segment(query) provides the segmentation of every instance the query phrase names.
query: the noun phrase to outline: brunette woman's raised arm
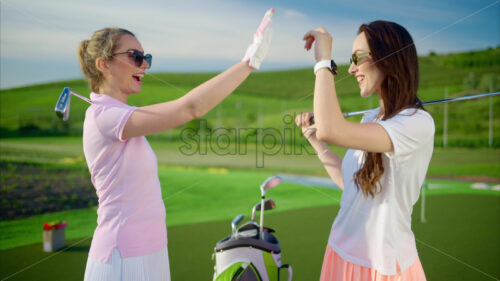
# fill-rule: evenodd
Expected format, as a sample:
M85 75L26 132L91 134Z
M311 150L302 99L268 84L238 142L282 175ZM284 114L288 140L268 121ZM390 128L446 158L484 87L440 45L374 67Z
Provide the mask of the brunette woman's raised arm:
M338 146L372 152L389 152L393 151L392 141L383 127L376 123L358 123L347 121L343 116L337 97L335 85L334 76L330 70L326 68L322 68L317 71L316 76L314 94L314 114L317 140ZM303 38L306 42L305 48L309 51L314 43L316 61L331 60L332 40L332 36L323 28L318 28L308 32Z

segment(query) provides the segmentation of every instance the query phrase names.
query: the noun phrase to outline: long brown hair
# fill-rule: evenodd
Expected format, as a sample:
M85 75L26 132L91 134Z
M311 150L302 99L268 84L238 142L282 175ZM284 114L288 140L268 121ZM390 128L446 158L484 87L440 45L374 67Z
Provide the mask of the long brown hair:
M370 49L371 56L376 67L386 75L382 82L380 96L383 103L383 111L380 116L382 120L390 119L402 110L408 108L423 108L417 96L417 92L419 79L418 60L416 49L411 36L405 28L398 24L391 22L378 20L368 24L364 24L359 27L358 34L364 32ZM384 168L382 160L382 153L368 152L364 152L364 163L361 169L356 172L354 180L358 188L362 190L365 195L374 197L376 193L380 191L382 187L378 183L384 172Z

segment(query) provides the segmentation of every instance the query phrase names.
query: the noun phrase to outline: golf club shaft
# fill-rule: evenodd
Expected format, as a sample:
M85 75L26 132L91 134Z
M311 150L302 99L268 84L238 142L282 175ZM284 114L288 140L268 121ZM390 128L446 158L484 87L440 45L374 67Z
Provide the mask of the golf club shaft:
M500 95L500 92L494 92L490 93L487 93L457 97L444 99L428 101L421 104L424 105L431 105L441 103L447 103L457 101L469 100L476 99L493 96L497 96ZM344 117L346 118L354 116L362 115L372 110L373 109L369 109L369 110L356 111L352 112L343 113ZM311 125L315 123L314 116L310 118Z
M260 229L259 234L261 237L262 240L264 238L263 231L263 225L264 209L264 205L265 195L263 195L261 201L261 206L260 223Z
M91 100L83 96L82 96L75 92L70 89L71 90L69 90L71 94L77 97L78 97L83 100L91 104L94 103Z
M444 99L429 101L422 103L422 105L429 105L441 103L447 103L457 101L469 100L482 98L491 96L495 96L500 95L500 92L494 92L492 93L487 93L457 97ZM344 117L346 118L348 117L361 115L366 113L370 111L371 109L369 110L357 111L353 112L343 113Z
M279 176L275 176L267 178L263 183L262 183L260 187L262 199L261 200L261 204L260 225L260 235L262 240L264 239L263 230L264 225L263 224L264 210L265 200L266 190L273 188L280 184L282 180Z
M64 121L67 121L69 116L71 95L73 95L91 104L93 104L93 102L89 99L80 95L73 91L68 87L65 87L63 90L56 103L55 110L57 116Z

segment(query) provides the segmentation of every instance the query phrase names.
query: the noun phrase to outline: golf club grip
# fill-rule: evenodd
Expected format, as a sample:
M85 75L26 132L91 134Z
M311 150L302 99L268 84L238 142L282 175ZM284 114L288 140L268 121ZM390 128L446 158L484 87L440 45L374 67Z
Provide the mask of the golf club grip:
M315 124L315 121L314 116L311 116L309 120L310 124L313 125Z

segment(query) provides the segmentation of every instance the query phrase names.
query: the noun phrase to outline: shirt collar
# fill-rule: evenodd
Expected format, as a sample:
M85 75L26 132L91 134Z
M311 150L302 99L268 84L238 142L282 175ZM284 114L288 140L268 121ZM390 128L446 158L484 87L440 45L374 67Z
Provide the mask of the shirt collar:
M128 105L108 95L104 94L100 94L93 92L91 92L90 97L93 102L95 102L105 104L122 105Z
M369 111L363 116L363 120L365 120L365 122L372 122L377 121L376 118L380 111L380 106Z

